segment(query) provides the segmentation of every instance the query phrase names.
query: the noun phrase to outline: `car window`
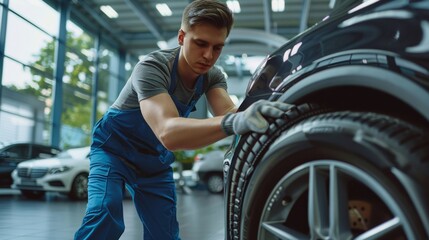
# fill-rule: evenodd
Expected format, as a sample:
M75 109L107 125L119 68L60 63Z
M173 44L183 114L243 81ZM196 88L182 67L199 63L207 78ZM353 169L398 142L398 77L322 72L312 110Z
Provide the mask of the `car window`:
M29 149L28 145L14 145L9 148L8 148L3 151L2 155L8 158L17 159L25 159L29 158Z
M36 145L32 147L31 152L32 150L31 158L47 158L52 157L58 154L60 151L54 148L52 148L48 146L38 146Z

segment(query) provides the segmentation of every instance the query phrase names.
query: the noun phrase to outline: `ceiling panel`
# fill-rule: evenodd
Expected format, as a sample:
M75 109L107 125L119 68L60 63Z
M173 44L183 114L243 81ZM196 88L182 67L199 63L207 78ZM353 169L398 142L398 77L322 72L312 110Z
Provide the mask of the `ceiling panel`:
M73 0L72 6L72 15L81 17L81 21L88 22L96 29L104 29L103 34L119 41L121 47L137 56L146 54L154 50L158 49L157 42L161 40L167 41L171 39L174 44L180 26L182 11L191 0L89 0ZM233 70L234 66L240 66L240 59L236 58L237 63L232 64L230 55L241 57L244 53L248 56L259 56L270 52L274 49L268 46L273 33L279 37L280 41L286 42L290 38L299 33L302 27L306 28L322 20L330 11L329 4L330 0L285 0L285 12L273 13L270 8L271 0L240 0L241 12L234 14L235 23L231 35L237 31L243 36L230 41L231 46L226 46L219 64L225 66L231 74L240 73ZM111 20L100 11L100 5L111 5L118 13L119 17ZM162 17L156 9L156 4L162 2L168 4L173 14L168 17ZM256 36L251 32L239 31L243 29L248 29L261 32L255 35L260 36L258 41L254 41Z
M122 40L124 47L136 54L144 54L157 48L156 42L160 40L167 40L175 36L180 26L181 16L183 10L191 0L166 0L162 1L152 0L74 0L72 6L72 11L78 11L81 16L85 16L96 24L109 27L104 30L109 34L113 34L117 38ZM280 13L274 13L263 8L270 6L272 0L242 0L240 1L241 13L234 14L235 21L234 28L246 28L255 29L281 35L284 37L289 38L296 34L300 31L301 18L305 4L309 5L309 12L307 22L308 27L319 21L329 13L329 0L285 0L285 11ZM110 19L103 14L98 8L102 5L110 5L118 12L119 17L115 19ZM162 2L168 4L174 14L169 17L162 17L156 9L155 5ZM128 48L128 43L133 43L133 49ZM138 45L141 47L134 47Z

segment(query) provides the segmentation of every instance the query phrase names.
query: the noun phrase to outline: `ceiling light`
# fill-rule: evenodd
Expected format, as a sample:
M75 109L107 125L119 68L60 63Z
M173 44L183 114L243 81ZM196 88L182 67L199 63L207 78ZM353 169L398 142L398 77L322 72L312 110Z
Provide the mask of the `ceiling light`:
M241 11L240 5L238 1L239 0L230 0L226 1L226 3L229 9L234 13L240 13Z
M162 16L171 16L172 14L172 12L168 5L165 3L159 3L161 4L156 4L156 8Z
M100 5L100 10L107 16L110 18L116 18L118 17L118 13L109 5L102 5L101 7Z
M271 0L271 7L273 12L283 12L285 9L285 4L284 0Z

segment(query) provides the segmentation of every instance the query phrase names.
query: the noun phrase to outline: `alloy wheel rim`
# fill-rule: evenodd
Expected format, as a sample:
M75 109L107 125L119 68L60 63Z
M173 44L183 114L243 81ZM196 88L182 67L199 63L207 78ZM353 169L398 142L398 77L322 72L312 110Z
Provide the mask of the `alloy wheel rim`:
M301 165L286 174L276 185L266 202L260 219L258 239L347 239L352 237L352 232L356 233L356 228L360 234L354 235L354 239L364 239L381 237L401 228L407 239L415 239L411 224L407 219L405 214L395 199L374 177L353 165L335 160L319 160ZM354 201L346 197L352 189L344 183L353 181L359 184L354 187L366 188L374 193L381 202L377 203L382 205L391 212L388 218L372 226L365 225L365 220L370 223L371 219L364 219L365 209L360 207L369 203ZM305 194L308 210L306 223L308 232L304 233L288 226L287 218L292 216L294 208L298 206L298 200ZM359 219L356 226L352 219Z
M77 180L77 195L79 198L83 198L87 197L87 186L88 182L86 177L82 176L80 176Z
M212 177L214 176L210 177L208 181L208 185L211 190L215 192L221 192L223 189L223 179L220 177Z

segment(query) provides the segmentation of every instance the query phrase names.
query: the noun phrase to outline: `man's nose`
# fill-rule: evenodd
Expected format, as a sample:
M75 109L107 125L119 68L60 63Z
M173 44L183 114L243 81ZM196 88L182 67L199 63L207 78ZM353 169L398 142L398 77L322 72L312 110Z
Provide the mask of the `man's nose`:
M212 60L213 56L213 49L211 47L207 47L204 52L204 55L203 55L205 59L210 60Z

